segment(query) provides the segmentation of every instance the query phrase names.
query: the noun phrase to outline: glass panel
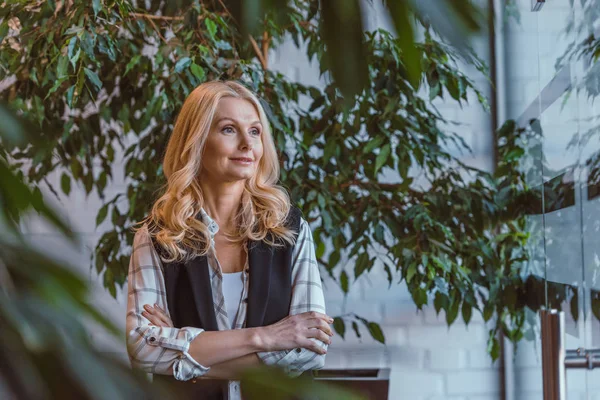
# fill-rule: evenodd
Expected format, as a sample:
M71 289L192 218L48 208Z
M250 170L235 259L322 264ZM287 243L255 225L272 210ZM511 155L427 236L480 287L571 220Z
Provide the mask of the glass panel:
M541 135L527 145L529 149L523 167L527 174L527 183L538 191L540 202L534 205L533 215L528 215L530 262L525 274L535 276L543 289L535 290L535 284L528 292L531 301L565 311L567 349L600 348L600 99L596 99L600 94L600 58L594 62L589 54L600 53L600 23L600 0L547 0L539 12L531 12L531 1L515 1L521 20L509 18L505 27L508 110L508 118L516 119L521 127L529 126ZM527 342L520 344L515 364L515 399L542 398L540 340L538 317L532 312L528 319L531 324ZM568 399L600 399L600 370L591 371L569 369L567 373Z
M586 56L581 58L573 72L576 81L578 108L578 128L577 145L580 155L580 164L579 189L581 193L583 256L583 266L584 290L582 295L584 324L582 328L583 344L586 349L600 348L600 258L600 110L600 99L596 98L600 95L600 60ZM593 34L593 43L598 46L600 34L599 18L600 0L587 0L578 8L577 43L589 43L590 35ZM587 372L585 382L589 398L600 398L600 369Z
M598 139L592 140L591 135L597 123L598 106L594 102L594 95L582 83L590 81L590 63L578 56L578 45L588 38L590 31L585 28L585 21L591 14L584 9L593 2L556 0L545 4L543 10L538 15L540 86L542 88L540 102L541 115L540 122L543 133L544 181L544 228L546 257L547 303L550 308L561 308L565 313L567 349L593 348L598 324L592 321L591 302L592 289L599 286L594 282L597 269L598 234L594 235L594 225L600 215L597 200L600 188L591 182L595 177L594 156L598 150ZM591 399L592 393L598 393L600 372L569 369L567 373L568 398L580 398Z

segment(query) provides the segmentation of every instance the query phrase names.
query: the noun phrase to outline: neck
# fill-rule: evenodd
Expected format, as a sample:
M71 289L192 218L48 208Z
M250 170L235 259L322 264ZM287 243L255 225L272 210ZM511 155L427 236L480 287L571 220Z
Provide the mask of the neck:
M204 209L213 220L219 225L220 233L231 232L235 229L235 218L240 206L245 185L245 180L233 182L224 182L216 183L208 179L202 178L200 184L204 199Z

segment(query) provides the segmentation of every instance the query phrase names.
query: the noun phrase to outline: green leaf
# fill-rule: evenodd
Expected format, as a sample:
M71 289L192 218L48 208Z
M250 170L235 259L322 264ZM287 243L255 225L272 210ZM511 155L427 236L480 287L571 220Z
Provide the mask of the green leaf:
M368 322L367 326L372 337L379 342L383 344L385 344L385 338L382 330L379 324L372 322Z
M456 100L459 100L460 96L460 92L457 78L453 76L450 76L447 81L446 87L451 96Z
M340 259L340 253L338 250L334 250L329 256L329 258L328 262L331 268L335 267L338 263Z
M389 10L397 33L400 47L402 51L402 60L407 69L408 79L415 90L419 89L421 77L421 54L414 44L414 37L413 28L410 19L410 13L408 7L408 2L404 1L392 1L385 1L385 3Z
M349 282L347 273L344 271L342 271L340 275L340 281L341 287L344 293L346 293L348 292L348 288Z
M335 155L335 152L337 147L337 143L333 140L329 140L326 145L324 149L323 157L323 161L326 163L330 162L331 158Z
M96 268L96 272L100 275L104 268L104 260L103 258L96 255L95 264Z
M191 58L187 57L182 57L176 64L174 70L176 73L180 73L190 65L192 61Z
M70 194L71 188L71 181L69 176L65 173L63 173L61 177L61 186L63 193L64 193L68 196Z
M338 317L335 317L334 319L333 326L335 331L343 338L344 338L345 332L345 324L342 318Z
M434 307L436 311L436 314L439 314L440 310L446 308L447 306L448 300L447 296L439 292L435 292L434 303Z
M449 327L453 322L454 322L458 315L458 313L460 305L460 299L454 299L454 300L450 305L449 309L447 310L446 311L446 321Z
M355 333L358 338L361 338L361 336L358 325L356 321L352 321L352 327Z
M66 98L67 96L67 103L72 109L73 105L73 96L75 89L75 85L72 85L67 91Z
M391 149L390 144L385 144L382 148L376 158L375 169L374 173L376 174L379 169L386 163L390 155L391 151Z
M100 11L102 7L101 0L93 0L92 3L94 14L94 16L97 16L98 12Z
M324 196L320 193L318 193L317 198L319 206L321 209L325 209L327 205L327 203Z
M482 14L474 3L457 1L415 1L410 3L412 3L416 12L429 22L441 36L446 38L456 48L461 51L465 51L468 46L468 40L472 33L480 30L484 20Z
M98 92L102 87L102 83L99 78L97 74L93 71L89 69L86 67L84 67L84 72L87 77L92 83L95 87Z
M206 75L204 69L202 68L198 65L194 63L192 63L190 67L191 71L196 78L201 82L204 82Z
M376 148L377 148L382 144L385 139L383 136L379 136L375 138L369 141L369 142L363 149L363 153L366 154L371 152Z
M422 254L421 257L421 262L423 266L423 267L427 267L429 264L429 258L427 254Z
M215 23L211 19L207 18L205 20L205 24L208 30L209 35L213 40L217 31L217 27Z
M486 322L490 320L492 316L494 311L494 307L493 304L489 303L487 303L484 307L483 314L483 318Z
M24 121L22 122L18 116L4 104L0 104L0 121L3 121L0 125L0 136L3 141L3 145L8 146L8 145L15 146L21 146L33 140L24 126Z
M104 204L99 211L96 218L96 227L97 227L104 221L106 217L108 212L108 208L109 204L107 203L108 204Z
M487 350L488 352L491 356L494 361L499 358L500 350L500 345L494 330L490 330L487 345Z
M58 78L60 79L66 77L69 60L68 57L62 56L60 56L57 64L57 68L56 73Z
M104 188L105 189L107 182L107 175L106 171L102 171L96 183L96 185L98 189L99 192L103 192Z
M77 180L78 180L82 179L82 175L83 171L82 167L79 161L75 158L73 158L71 162L71 170L73 177Z
M368 75L367 54L364 43L362 18L359 0L330 0L320 2L322 21L320 25L322 38L325 45L324 57L326 64L330 69L332 77L341 91L347 104L354 104L354 96L362 92L368 81Z
M2 22L0 24L0 43L1 43L7 34L9 30L8 21L5 17Z
M125 71L123 76L126 76L134 66L136 66L141 58L141 54L137 54L127 63Z
M316 251L316 258L319 259L324 255L326 249L325 245L326 244L321 241L320 243L319 241Z
M364 252L359 255L355 264L354 274L355 276L355 280L366 270L369 264L369 258L368 253Z
M466 325L468 325L471 319L472 315L472 306L466 301L464 301L462 305L462 313L463 319Z
M73 67L74 69L75 67L76 60L75 57L75 46L77 43L77 36L73 36L69 41L68 49L68 53L67 54L70 61ZM78 59L79 55L77 55Z
M410 283L417 271L417 267L415 263L412 263L408 268L406 275L406 282L409 283Z

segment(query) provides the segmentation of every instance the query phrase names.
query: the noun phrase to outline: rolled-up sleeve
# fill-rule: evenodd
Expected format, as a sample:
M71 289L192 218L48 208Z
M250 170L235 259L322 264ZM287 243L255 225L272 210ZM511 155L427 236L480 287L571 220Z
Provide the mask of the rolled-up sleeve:
M312 233L308 223L302 218L298 236L292 255L292 296L289 315L293 315L311 311L326 313L325 304L319 269L316 257ZM259 352L258 355L264 364L279 366L291 376L297 376L306 370L319 369L323 368L325 364L325 356L303 348L271 352ZM327 345L316 338L311 338L319 347L327 349Z
M128 294L126 324L127 335L126 339L127 351L132 367L137 368L149 373L168 375L172 374L176 380L188 380L205 374L210 370L194 360L188 352L190 344L195 337L203 332L203 329L191 327L177 328L167 328L148 325L151 322L142 315L144 304L157 304L169 314L161 262L145 227L135 234L128 275Z

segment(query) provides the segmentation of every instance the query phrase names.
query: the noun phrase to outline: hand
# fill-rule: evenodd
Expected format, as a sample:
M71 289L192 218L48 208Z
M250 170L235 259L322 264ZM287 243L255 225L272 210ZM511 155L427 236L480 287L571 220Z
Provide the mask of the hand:
M277 323L261 328L262 344L266 351L290 350L298 347L307 349L319 354L326 354L326 350L318 346L311 338L315 338L326 344L330 344L333 332L329 324L333 323L333 318L318 312L312 311L286 317Z
M166 327L173 327L173 323L165 311L155 303L153 306L148 304L144 305L145 311L142 312L142 316L149 320L151 326Z

